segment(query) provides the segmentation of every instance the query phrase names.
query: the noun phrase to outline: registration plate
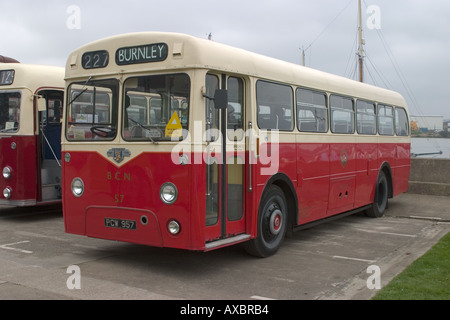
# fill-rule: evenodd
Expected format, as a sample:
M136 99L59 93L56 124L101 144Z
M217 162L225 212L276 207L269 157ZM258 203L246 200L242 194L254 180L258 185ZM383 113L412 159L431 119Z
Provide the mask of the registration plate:
M111 228L124 229L131 230L135 230L137 229L137 225L136 221L132 220L127 220L112 218L104 218L104 223L105 227Z

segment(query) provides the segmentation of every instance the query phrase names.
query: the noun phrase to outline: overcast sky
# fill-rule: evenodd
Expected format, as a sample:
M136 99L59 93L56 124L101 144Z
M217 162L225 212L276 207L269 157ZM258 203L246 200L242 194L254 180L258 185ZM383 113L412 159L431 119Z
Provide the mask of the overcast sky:
M0 0L0 55L14 58L23 63L45 64L64 66L69 53L83 44L116 34L143 31L157 31L180 32L206 39L211 32L213 41L220 42L297 64L302 62L301 48L305 48L306 66L355 79L357 20L358 0L319 0L315 1L297 0L146 0L43 0L39 1L23 0ZM400 92L407 99L412 115L440 115L450 120L450 0L363 0L363 19L366 59L365 81ZM74 5L79 9L79 14L71 10Z

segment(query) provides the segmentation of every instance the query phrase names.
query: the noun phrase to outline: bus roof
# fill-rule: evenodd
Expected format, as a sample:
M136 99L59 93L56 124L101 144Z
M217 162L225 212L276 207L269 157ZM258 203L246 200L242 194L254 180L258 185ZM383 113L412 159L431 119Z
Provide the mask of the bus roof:
M0 85L0 90L6 90L26 88L35 93L41 88L56 88L60 89L64 88L64 68L44 65L37 65L17 63L10 63L6 64L0 63L0 72L4 71L4 72L13 70L14 74L4 83Z
M101 76L123 74L139 72L199 68L255 77L313 89L346 95L363 99L373 100L393 105L406 107L406 103L403 97L398 93L327 73L251 52L212 41L183 34L158 32L141 32L113 36L87 44L73 52L68 58L66 68L66 80L90 76ZM123 65L116 64L116 54L122 49L142 47L151 44L167 44L167 59L144 63L140 62ZM87 52L104 51L108 51L109 56L108 65L104 68L97 68L84 70L82 66L82 56Z

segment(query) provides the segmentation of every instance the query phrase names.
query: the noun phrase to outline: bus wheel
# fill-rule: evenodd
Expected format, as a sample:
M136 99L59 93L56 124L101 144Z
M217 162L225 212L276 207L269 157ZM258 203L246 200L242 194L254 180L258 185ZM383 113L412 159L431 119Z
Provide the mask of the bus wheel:
M370 208L366 212L367 216L374 218L378 218L383 217L387 208L388 204L388 182L385 173L381 171L377 180L375 192L374 202Z
M258 236L247 243L247 252L252 255L263 258L275 254L279 248L285 236L287 228L287 202L283 191L278 187L273 185L266 191L261 201L258 219Z

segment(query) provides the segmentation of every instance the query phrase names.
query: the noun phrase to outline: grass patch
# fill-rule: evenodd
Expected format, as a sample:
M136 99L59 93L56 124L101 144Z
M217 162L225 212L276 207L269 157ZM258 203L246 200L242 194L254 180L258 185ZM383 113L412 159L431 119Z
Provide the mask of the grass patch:
M413 262L409 267L396 277L373 298L375 300L450 300L450 232L436 244L436 245L420 258Z

